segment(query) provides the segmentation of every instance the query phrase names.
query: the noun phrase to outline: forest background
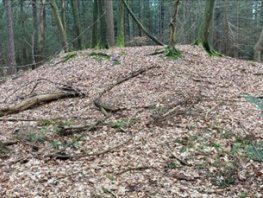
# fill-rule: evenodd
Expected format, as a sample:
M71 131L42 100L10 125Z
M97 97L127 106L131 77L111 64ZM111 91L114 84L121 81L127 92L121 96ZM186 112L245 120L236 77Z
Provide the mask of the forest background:
M8 73L7 69L13 65L13 73L17 71L34 68L62 51L71 51L94 47L124 46L147 45L155 44L147 38L143 32L128 13L121 0L10 0L0 0L0 38L2 41L0 44L0 76L4 76ZM213 18L209 34L209 40L214 49L223 54L232 57L243 59L253 59L254 47L259 39L263 24L263 0L215 0ZM174 0L127 0L128 5L147 30L159 40L164 43L168 43L169 37L169 26L170 20L174 7ZM179 6L176 20L176 43L181 44L190 44L195 41L205 10L206 0L181 0ZM101 46L103 40L108 40L107 45ZM103 38L100 34L104 34L108 38Z

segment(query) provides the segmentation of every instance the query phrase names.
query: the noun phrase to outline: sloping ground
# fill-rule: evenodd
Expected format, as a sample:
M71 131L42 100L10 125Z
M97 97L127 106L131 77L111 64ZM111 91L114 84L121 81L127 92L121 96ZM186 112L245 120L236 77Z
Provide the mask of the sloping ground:
M223 57L210 58L198 48L191 46L178 46L185 56L178 60L171 60L159 55L149 56L157 47L140 47L106 50L102 52L111 55L109 59L98 56L90 56L91 50L78 52L76 57L57 64L62 58L57 58L48 64L34 71L25 73L17 79L8 81L0 86L0 108L16 103L30 96L43 93L52 93L62 84L72 86L87 95L83 97L62 99L12 115L1 117L0 132L0 141L5 142L16 141L9 146L3 147L0 162L0 197L173 197L263 197L263 163L254 155L248 152L254 145L263 140L263 128L260 110L245 100L243 95L263 96L263 86L262 82L263 64ZM139 69L155 66L157 67L117 85L100 98L107 103L118 107L119 111L112 113L109 118L91 130L64 136L58 133L59 128L79 125L90 125L105 116L94 106L93 101L105 89L119 79ZM53 156L58 151L64 151Z

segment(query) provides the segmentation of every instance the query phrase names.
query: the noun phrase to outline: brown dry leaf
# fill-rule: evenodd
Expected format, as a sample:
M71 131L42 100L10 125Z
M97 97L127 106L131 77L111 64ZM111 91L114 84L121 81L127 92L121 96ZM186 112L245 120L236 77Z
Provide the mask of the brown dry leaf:
M149 56L154 50L161 47L151 46L145 47L115 48L100 51L113 57L117 57L120 64L114 65L111 59L99 61L88 56L93 50L79 51L76 57L65 62L54 65L60 58L55 59L35 70L26 72L19 77L0 85L0 108L6 107L32 95L56 92L58 85L69 85L84 93L85 97L62 99L15 114L0 118L0 142L7 142L24 134L17 144L8 146L11 152L8 159L0 159L0 197L110 197L114 196L128 197L235 197L243 195L263 197L262 163L250 159L245 153L248 137L253 137L258 141L263 140L263 124L259 109L249 103L241 96L245 93L255 96L263 96L262 75L254 75L263 69L263 65L259 63L252 65L250 61L239 60L227 57L210 57L197 47L186 45L176 46L183 52L184 58L172 61L161 55ZM76 126L92 124L103 116L92 102L108 87L118 80L137 70L152 66L157 67L114 87L103 95L102 100L117 105L120 111L113 112L110 118L91 131L85 131L81 137L78 133L64 137L56 133L58 126ZM62 148L66 154L72 157L62 160L44 157ZM170 152L164 145L168 142L171 147L171 151L179 158L185 160L193 166L184 166L170 156ZM114 174L131 167L143 166L156 168L136 171L130 171L118 176ZM158 124L152 117L160 114L165 115ZM250 134L248 136L240 127L238 123L242 124ZM97 156L88 156L87 153L103 153ZM131 137L131 142L124 143ZM111 148L117 148L107 152Z

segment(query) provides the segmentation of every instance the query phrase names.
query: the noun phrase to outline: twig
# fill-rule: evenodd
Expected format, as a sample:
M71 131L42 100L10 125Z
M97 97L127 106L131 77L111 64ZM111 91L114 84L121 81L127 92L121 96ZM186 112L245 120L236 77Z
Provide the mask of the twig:
M118 198L118 197L114 192L113 194L112 190L102 187L103 192L106 193L111 194L114 198Z
M173 152L169 144L168 143L167 141L166 145L168 149L168 150L171 154L173 157L174 158L178 161L179 161L180 164L186 166L192 166L185 161L177 157Z
M106 94L104 93L108 92L116 86L121 84L129 80L130 79L135 77L143 73L144 73L149 70L156 68L158 68L158 66L150 66L152 67L143 68L136 71L132 72L128 75L125 77L123 77L119 79L114 83L108 87L100 93L98 98L101 98L103 94Z
M68 155L64 153L61 153L66 149L64 149L61 151L54 153L56 154L51 154L44 157L55 157L59 159L65 160L69 159L78 158L89 156L98 156L106 154L115 150L123 146L128 143L133 139L131 138L128 139L128 140L116 146L110 148L106 150L95 153L86 153L78 155Z
M56 152L52 154L47 155L44 157L65 157L67 159L75 157L73 156L65 155L61 155L66 149L67 148L75 144L76 142L81 140L82 137L83 139L84 133L82 132L86 131L90 131L95 128L95 127L101 123L105 122L111 115L108 115L108 116L98 120L93 124L92 125L79 127L80 126L74 127L64 128L62 129L67 131L74 130L82 130L82 131L78 137L73 141L69 143L63 148ZM67 133L69 133L68 131Z
M112 151L117 149L125 145L131 141L132 139L132 137L131 137L126 141L125 141L120 144L110 148L106 150L95 153L88 154L84 154L84 156L94 156L94 155L96 156L103 155L107 153L112 152ZM81 157L83 157L82 155Z
M16 118L0 118L0 121L7 122L13 122L26 121L30 122L31 121L35 121L36 122L42 120L40 119L33 119L35 118L30 119Z
M116 174L116 175L120 175L127 172L134 171L138 170L139 171L150 169L152 169L159 170L157 168L149 166L140 166L138 167L131 167L124 170Z
M208 117L211 112L217 110L220 106L224 104L224 101L221 102L212 108L208 111L206 112L205 116L205 120L208 121Z

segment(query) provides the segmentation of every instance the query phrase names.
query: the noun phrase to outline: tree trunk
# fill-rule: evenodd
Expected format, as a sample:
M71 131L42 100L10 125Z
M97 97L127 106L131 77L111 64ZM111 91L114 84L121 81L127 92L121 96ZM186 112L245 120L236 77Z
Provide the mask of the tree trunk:
M65 52L68 52L69 50L69 46L68 46L66 30L64 29L61 19L59 15L59 11L56 3L55 0L49 0L52 11L53 14L58 28L61 39L62 45Z
M79 14L78 4L78 0L71 0L72 9L74 21L76 34L78 46L78 49L84 49L82 39L81 30L81 26Z
M176 16L178 11L178 7L180 0L176 0L174 6L174 10L172 18L170 20L170 36L169 40L170 42L169 46L172 48L174 48L176 40Z
M118 9L118 19L117 36L117 46L120 47L124 47L125 43L124 32L124 5L122 1L120 0L118 2L119 11Z
M97 26L98 22L98 0L94 0L93 5L93 22L92 37L92 48L96 47L96 46L98 43L98 24Z
M111 47L115 45L114 30L113 13L113 4L112 0L105 0L106 16L107 32L107 38L109 46Z
M39 46L35 45L35 44L38 38L38 23L37 6L37 1L35 0L31 0L32 7L33 21L33 36L31 45L32 49L31 48L32 64L32 69L35 69L36 65L35 66L36 62L36 58L37 54L35 52L37 51L37 47Z
M220 55L219 53L212 49L212 48L209 43L208 38L209 40L209 34L211 23L213 18L213 14L214 10L215 0L207 0L204 14L204 18L203 18L201 26L200 26L197 38L195 42L195 45L197 45L201 47L207 52L211 55Z
M98 9L100 20L100 25L99 30L100 28L99 36L99 40L98 47L101 48L106 48L108 47L107 38L106 32L107 34L106 26L106 22L104 8L104 0L97 0L98 5Z
M16 73L16 66L15 51L14 40L13 23L12 14L11 1L9 0L3 0L4 4L6 16L6 20L7 38L7 61L10 68L9 69L9 74L13 74Z
M66 31L66 14L65 9L66 11L65 6L65 0L61 0L61 13L60 11L61 15L61 21L64 28Z
M144 23L146 28L149 32L153 32L153 29L151 28L152 24L150 23L152 23L151 18L151 13L150 4L149 0L145 0L141 2L145 3L144 4L144 11L143 18L145 23Z
M261 32L261 33L257 42L254 47L254 60L258 62L261 62L261 53L263 49L263 28Z
M33 30L34 40L32 40L32 47L35 47L31 51L33 57L32 58L33 66L32 64L32 69L35 69L37 65L39 65L43 59L44 43L44 16L45 4L45 0L32 0L31 2L32 6L33 20L33 24L34 32Z
M164 45L163 43L159 41L159 40L149 33L139 20L137 18L129 7L126 1L124 0L121 1L124 3L124 4L127 10L137 24L147 36L157 44L160 45Z
M160 18L159 21L159 35L161 39L163 37L164 27L164 0L160 0L159 3L160 3L159 18Z
M24 0L20 0L20 14L19 19L18 21L21 26L21 32L24 36L26 33L25 23L26 19L26 14L24 8ZM25 45L23 45L23 46L19 48L19 51L18 56L21 64L26 64L26 57L24 56L25 52L27 49Z
M45 12L45 4L46 0L41 0L39 1L38 18L38 27L37 32L38 37L37 42L37 48L36 55L37 53L36 60L37 64L40 64L44 58L44 54L45 40L45 16L44 18Z

